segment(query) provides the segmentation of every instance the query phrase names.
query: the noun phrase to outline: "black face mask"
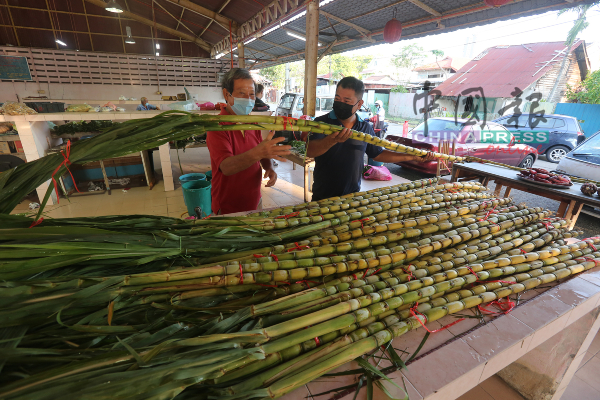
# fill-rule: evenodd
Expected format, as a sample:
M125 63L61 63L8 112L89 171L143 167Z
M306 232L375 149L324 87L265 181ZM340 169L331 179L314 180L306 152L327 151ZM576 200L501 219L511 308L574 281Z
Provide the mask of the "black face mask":
M333 110L337 118L341 120L346 120L350 118L354 114L353 109L353 108L358 102L357 103L353 105L344 103L345 102L338 101L334 101L333 106Z

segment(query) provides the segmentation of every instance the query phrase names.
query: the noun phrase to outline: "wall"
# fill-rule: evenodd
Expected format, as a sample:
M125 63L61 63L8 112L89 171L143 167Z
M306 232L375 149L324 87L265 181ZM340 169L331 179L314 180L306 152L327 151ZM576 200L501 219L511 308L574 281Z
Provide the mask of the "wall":
M142 97L147 97L149 101L160 100L161 95L155 94L159 88L155 85L151 86L133 85L102 85L80 84L64 84L20 82L13 82L1 81L0 86L0 102L9 101L17 101L17 94L20 99L29 96L45 96L49 99L56 100L91 100L96 99L106 101L117 101L121 95L138 99ZM199 103L207 101L215 103L223 100L221 89L216 87L203 87L185 86L192 95L197 94ZM160 88L162 95L176 95L184 92L183 86L168 86ZM37 90L44 90L45 94L38 94Z
M577 118L586 136L589 137L596 132L600 130L600 104L586 104L564 103L557 104L555 113L565 115L572 116Z
M554 67L538 80L533 88L535 92L541 92L544 98L550 102L563 102L567 100L564 96L567 89L567 85L576 86L581 80L581 76L578 62L577 62L575 53L572 51L566 63L566 73L563 73L556 92L551 100L547 98L556 80L562 61L562 57L554 66Z
M419 119L423 117L423 113L419 113L419 109L424 107L425 99L421 98L417 103L416 110L417 108L417 113L414 112L413 105L416 94L412 93L403 93L391 92L389 98L388 111L389 115L397 117L406 118Z

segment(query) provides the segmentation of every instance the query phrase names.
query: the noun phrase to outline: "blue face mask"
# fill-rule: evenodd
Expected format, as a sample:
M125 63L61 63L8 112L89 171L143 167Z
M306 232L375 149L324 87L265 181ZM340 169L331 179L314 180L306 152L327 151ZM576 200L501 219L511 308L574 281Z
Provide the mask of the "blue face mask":
M251 99L243 98L235 98L234 96L234 103L231 107L233 111L234 111L236 115L249 115L252 110L253 109L255 104L255 100Z

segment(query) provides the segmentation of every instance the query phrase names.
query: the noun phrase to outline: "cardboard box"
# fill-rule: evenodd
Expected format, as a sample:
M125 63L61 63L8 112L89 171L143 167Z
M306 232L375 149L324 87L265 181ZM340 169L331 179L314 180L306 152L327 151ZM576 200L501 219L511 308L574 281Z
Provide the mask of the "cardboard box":
M177 96L162 96L162 100L167 101L175 101L177 100Z
M187 99L187 98L185 93L179 93L181 94L177 94L177 100L182 101L188 100Z
M11 152L8 142L0 142L0 154L10 154Z
M18 141L14 141L15 146L18 153L24 153L24 150L22 144L20 140L16 140Z

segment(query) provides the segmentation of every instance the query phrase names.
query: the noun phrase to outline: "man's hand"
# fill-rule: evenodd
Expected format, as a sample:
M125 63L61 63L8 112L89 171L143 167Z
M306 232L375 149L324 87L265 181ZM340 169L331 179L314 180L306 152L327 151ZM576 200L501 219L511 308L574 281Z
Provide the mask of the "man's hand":
M429 152L424 156L415 156L415 161L422 162L426 162L436 160L436 158L434 154L430 152Z
M335 132L329 135L328 135L326 139L333 145L337 143L342 143L349 139L352 135L352 133L351 129L347 128L343 128L341 131Z
M280 156L286 155L290 153L291 146L287 145L281 146L276 145L286 139L282 137L273 139L275 131L270 131L267 137L257 146L253 150L259 159L275 159L284 162L287 160Z
M276 172L271 168L272 169L267 169L265 170L263 178L269 178L269 180L266 184L266 187L270 187L274 185L276 182L278 177Z

